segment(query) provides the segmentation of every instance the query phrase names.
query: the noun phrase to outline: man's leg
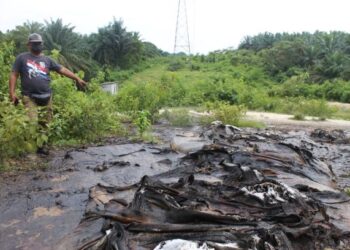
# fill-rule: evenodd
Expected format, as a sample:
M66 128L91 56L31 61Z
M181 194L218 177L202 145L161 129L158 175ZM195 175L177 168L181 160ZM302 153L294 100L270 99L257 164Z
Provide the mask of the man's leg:
M39 107L39 125L41 126L42 130L48 132L49 123L52 121L53 117L52 99L52 95L47 105L45 106Z
M28 115L31 121L37 123L38 121L38 107L34 101L29 97L27 96L23 96L22 99L23 103L27 110Z
M53 116L52 105L52 95L47 105L38 107L39 109L38 119L39 129L40 134L43 134L47 136L48 138L49 134L49 125L52 120ZM49 153L49 149L47 145L48 143L47 141L43 143L42 147L38 148L38 153L46 155L50 154Z
M38 131L40 134L44 134L48 137L48 124L52 119L52 103L51 99L49 103L47 106L43 106L43 107L37 105L34 100L27 96L23 96L23 102L27 110L28 115L32 123L35 123L35 125L38 125ZM37 153L42 154L48 155L48 150L46 146L46 141L42 146L38 148Z

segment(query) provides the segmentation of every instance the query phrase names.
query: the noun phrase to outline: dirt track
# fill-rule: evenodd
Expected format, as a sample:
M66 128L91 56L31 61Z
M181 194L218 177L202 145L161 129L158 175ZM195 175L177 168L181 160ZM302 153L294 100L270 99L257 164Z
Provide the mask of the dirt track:
M306 129L313 129L317 128L330 129L335 129L350 130L350 121L330 119L323 121L319 121L312 117L308 117L303 121L293 120L293 115L280 114L274 113L262 112L248 111L246 115L247 115L247 119L262 122L268 126L272 126L285 127L293 129L299 128Z

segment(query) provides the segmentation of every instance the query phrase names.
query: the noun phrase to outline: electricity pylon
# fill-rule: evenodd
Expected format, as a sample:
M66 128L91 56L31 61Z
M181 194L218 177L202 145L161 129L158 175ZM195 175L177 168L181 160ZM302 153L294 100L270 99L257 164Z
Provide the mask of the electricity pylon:
M176 26L175 36L174 53L183 52L189 54L190 54L191 50L190 49L190 44L188 28L187 12L186 5L186 0L179 0L178 3L177 19Z

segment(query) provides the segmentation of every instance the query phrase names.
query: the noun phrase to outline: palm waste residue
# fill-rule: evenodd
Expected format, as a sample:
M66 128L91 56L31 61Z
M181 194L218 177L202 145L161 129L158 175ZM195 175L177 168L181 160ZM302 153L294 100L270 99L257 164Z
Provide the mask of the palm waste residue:
M342 181L338 173L345 170L344 159L345 155L349 156L349 135L342 131L327 132L322 130L316 130L310 134L300 133L291 134L271 131L248 131L214 122L210 128L202 133L202 137L210 142L202 148L188 154L180 159L171 170L151 176L144 176L135 184L123 186L109 186L98 184L90 188L84 216L77 228L62 240L59 249L200 249L326 249L350 249L350 198L346 193L339 191ZM340 154L337 145L343 145L344 155Z

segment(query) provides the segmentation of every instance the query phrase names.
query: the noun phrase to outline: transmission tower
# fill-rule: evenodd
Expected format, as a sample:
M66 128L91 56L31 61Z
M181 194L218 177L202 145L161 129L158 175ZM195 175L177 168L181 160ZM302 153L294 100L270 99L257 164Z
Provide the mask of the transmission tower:
M188 28L187 12L186 5L186 0L179 0L178 3L177 18L175 35L174 54L180 52L184 52L188 54L190 54L191 50L190 49L190 44Z

